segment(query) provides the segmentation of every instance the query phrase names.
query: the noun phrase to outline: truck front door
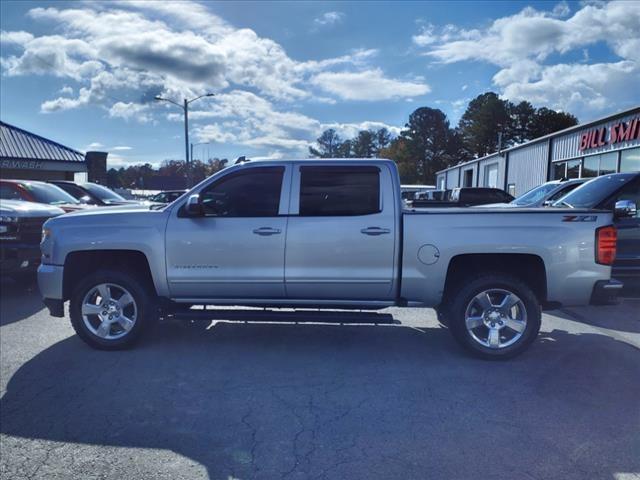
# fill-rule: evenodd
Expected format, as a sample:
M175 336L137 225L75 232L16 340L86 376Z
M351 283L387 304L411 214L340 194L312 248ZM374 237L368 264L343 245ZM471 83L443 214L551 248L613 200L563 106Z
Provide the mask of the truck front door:
M199 192L205 216L195 218L182 216L180 207L172 210L166 233L166 248L167 274L171 296L175 298L284 298L284 258L290 178L290 166L251 166L230 172L207 185Z
M389 168L373 165L352 165L314 164L309 161L308 165L294 164L290 213L287 234L285 264L286 291L287 297L295 299L344 300L391 300L394 296L394 270L397 230L395 210L398 199L394 198L393 182Z

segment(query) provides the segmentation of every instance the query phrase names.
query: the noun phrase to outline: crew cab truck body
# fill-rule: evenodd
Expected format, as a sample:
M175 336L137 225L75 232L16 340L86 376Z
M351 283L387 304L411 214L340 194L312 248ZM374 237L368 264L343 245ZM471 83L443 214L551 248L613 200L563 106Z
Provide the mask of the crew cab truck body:
M533 341L539 329L542 305L583 305L606 292L614 292L620 285L609 278L616 244L611 212L571 210L572 219L583 214L582 221L568 221L564 210L445 209L404 210L396 165L390 160L354 160L252 161L227 168L194 187L187 196L161 209L98 209L47 221L42 241L43 263L39 270L40 290L52 315L63 316L63 301L70 299L70 317L75 330L89 345L110 350L131 345L158 315L158 308L169 311L179 305L233 305L376 309L394 306L436 307L458 341L476 354L503 359L521 352Z

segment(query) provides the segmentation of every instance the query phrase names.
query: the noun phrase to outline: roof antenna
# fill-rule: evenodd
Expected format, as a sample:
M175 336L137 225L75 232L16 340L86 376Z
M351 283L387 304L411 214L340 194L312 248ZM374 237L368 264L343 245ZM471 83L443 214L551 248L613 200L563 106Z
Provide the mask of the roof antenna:
M250 161L250 159L248 159L244 156L241 156L236 159L235 164L239 164L244 163Z

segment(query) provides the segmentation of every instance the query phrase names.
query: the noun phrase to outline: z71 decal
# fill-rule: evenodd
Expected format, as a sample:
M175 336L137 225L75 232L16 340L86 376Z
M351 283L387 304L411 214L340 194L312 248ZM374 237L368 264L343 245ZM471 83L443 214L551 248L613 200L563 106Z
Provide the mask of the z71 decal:
M594 222L598 219L596 215L564 215L562 221L565 222Z

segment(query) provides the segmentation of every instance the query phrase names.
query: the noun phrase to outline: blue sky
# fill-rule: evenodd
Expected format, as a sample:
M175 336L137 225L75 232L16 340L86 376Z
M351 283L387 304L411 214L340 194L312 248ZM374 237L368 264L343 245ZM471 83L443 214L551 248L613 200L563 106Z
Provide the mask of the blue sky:
M204 155L233 158L242 155L253 157L300 157L325 128L334 128L346 138L360 129L386 127L397 134L415 107L428 106L442 109L455 125L469 100L490 89L513 101L530 100L534 105L569 111L585 121L640 104L640 1L609 2L189 2L116 1L102 2L1 2L1 57L0 112L2 120L84 151L91 149L110 151L109 166L184 158L183 122L178 108L151 100L156 93L178 101L212 91L217 96L192 104L191 141L210 143L196 147L196 159Z

